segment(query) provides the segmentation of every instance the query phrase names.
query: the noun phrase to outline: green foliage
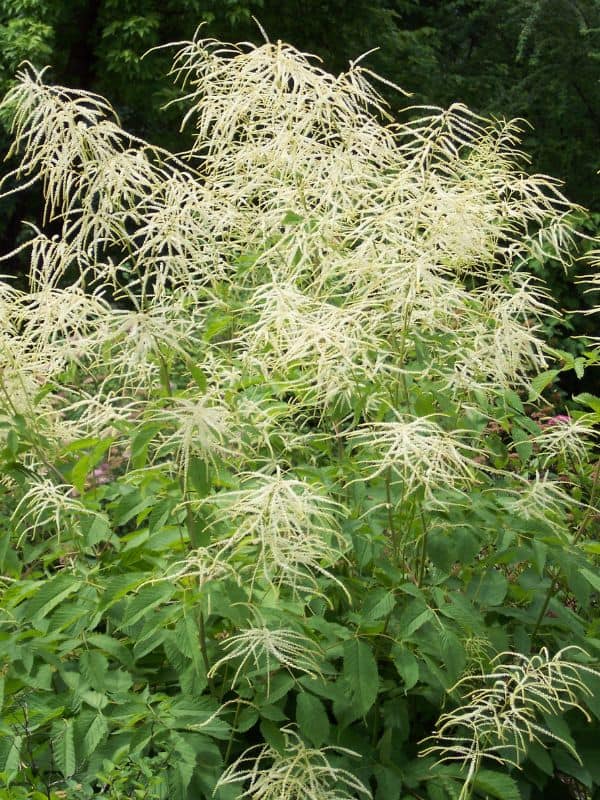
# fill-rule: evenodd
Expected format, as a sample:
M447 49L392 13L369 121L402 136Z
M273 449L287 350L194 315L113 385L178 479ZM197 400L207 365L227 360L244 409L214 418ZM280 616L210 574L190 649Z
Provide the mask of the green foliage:
M575 399L580 411L547 417L541 395L561 370L591 368L599 356L595 343L582 355L554 350L544 339L550 308L543 286L523 269L547 246L560 263L575 235L572 207L551 179L522 173L514 125L482 119L463 106L423 110L418 120L397 124L359 64L336 78L287 44L230 45L199 39L179 45L173 62L191 148L177 157L122 130L110 106L100 96L46 84L41 73L26 68L4 102L19 163L2 184L40 187L44 218L6 260L28 253L28 288L0 283L0 519L0 699L0 798L282 799L535 798L565 784L592 795L600 784L593 757L600 721L597 506L600 475L594 455L600 400L589 393ZM144 27L114 28L112 36L152 38L158 29L150 13Z

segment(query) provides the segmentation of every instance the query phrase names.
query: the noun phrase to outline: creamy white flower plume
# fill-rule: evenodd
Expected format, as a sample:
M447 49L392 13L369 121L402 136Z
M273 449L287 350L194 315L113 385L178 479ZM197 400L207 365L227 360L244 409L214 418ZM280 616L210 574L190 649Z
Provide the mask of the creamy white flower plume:
M531 742L536 742L544 746L547 740L560 742L576 760L580 760L571 743L549 730L539 719L546 715L552 716L576 708L591 722L591 718L583 705L583 699L593 693L584 680L588 676L599 676L598 672L585 664L569 660L569 655L587 655L580 647L565 647L552 657L545 647L537 654L530 656L509 652L501 653L492 662L493 671L487 674L469 675L458 682L450 691L473 686L465 697L464 705L442 715L438 721L435 733L424 741L437 741L420 754L436 754L440 761L459 761L467 768L467 775L461 790L460 800L469 797L472 782L483 760L489 759L501 764L511 764L518 767Z
M350 800L359 796L370 798L372 793L357 777L347 770L332 766L328 759L328 754L358 757L353 751L335 746L318 749L308 747L291 725L283 727L285 746L282 752L267 744L251 747L223 772L216 787L243 784L243 790L237 797L252 800Z
M307 483L285 474L278 468L274 474L254 473L245 474L243 488L237 491L221 492L207 501L216 507L215 523L224 523L233 529L227 541L234 558L237 553L241 571L251 572L253 584L259 577L276 586L287 586L294 592L322 593L318 579L324 577L334 582L345 592L343 584L328 570L344 558L345 543L339 531L338 517L342 508L325 494Z
M584 415L576 420L569 416L559 415L543 421L543 429L541 433L531 439L536 444L539 450L538 454L543 470L550 464L558 459L581 470L588 460L591 449L598 437L598 431L590 424L586 424L591 415Z
M459 438L456 432L448 432L430 417L406 418L397 415L396 421L368 423L349 433L347 438L360 448L359 458L366 471L366 479L371 480L389 469L398 481L402 481L405 497L420 488L424 489L426 498L431 498L436 489L466 487L476 482L479 465L472 459L473 449Z
M222 665L232 661L239 661L237 668L231 681L231 688L235 687L242 675L247 675L248 668L252 668L266 676L267 695L269 695L271 672L280 665L292 673L301 672L313 678L322 677L320 665L323 655L322 650L316 642L301 632L291 628L277 628L268 626L260 612L256 608L249 607L257 623L223 639L222 646L227 653L213 664L208 673L208 677L214 677Z
M25 536L35 536L43 530L49 528L52 534L56 535L59 541L66 532L80 536L82 535L80 527L81 520L87 516L102 518L101 514L87 508L73 496L73 486L66 484L57 484L46 478L32 481L27 490L16 506L11 518L12 522L20 533L19 546Z

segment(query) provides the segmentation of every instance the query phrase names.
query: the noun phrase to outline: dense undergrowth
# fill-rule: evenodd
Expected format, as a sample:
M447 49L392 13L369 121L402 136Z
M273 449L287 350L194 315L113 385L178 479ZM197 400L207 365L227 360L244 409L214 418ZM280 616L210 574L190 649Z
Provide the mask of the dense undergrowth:
M593 450L600 400L583 395L569 413L547 407L542 394L563 369L583 370L597 359L593 344L577 356L551 350L541 335L555 315L544 287L522 266L550 249L555 259L568 260L573 209L550 178L524 174L515 124L478 118L461 106L423 109L418 121L393 122L375 89L377 79L358 63L336 78L286 44L232 46L201 39L179 45L173 72L183 88L184 124L196 132L193 150L177 157L127 135L104 99L50 85L28 67L4 101L3 114L12 114L18 169L4 179L4 192L39 183L45 198L45 218L22 247L32 253L28 292L0 283L0 405L2 413L0 684L0 798L42 798L332 800L373 796L377 800L597 796L600 779L597 751L600 713L597 504L599 472Z

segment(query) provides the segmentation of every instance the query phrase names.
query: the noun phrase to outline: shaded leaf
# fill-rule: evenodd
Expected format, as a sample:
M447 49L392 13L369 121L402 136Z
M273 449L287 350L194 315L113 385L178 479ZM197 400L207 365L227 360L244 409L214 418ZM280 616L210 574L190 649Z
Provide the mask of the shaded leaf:
M507 774L485 769L480 769L477 773L473 781L474 788L485 796L490 796L499 800L523 800L515 780Z
M97 748L100 743L108 733L108 726L105 717L101 714L97 714L93 719L84 736L82 744L82 752L85 758L88 758Z
M370 647L366 642L360 639L355 638L344 642L344 651L343 674L350 689L353 709L357 716L364 716L374 703L378 693L379 685L379 678L377 664Z
M395 666L404 683L404 687L407 691L414 687L418 680L419 676L419 668L417 659L411 651L405 647L395 644L392 649L391 655Z
M299 727L300 733L313 744L318 747L328 740L330 728L329 721L324 705L318 698L305 692L301 692L297 697L296 702L296 721Z
M63 777L67 778L73 775L76 769L75 750L73 724L72 720L63 720L60 724L59 732L53 739L52 747L55 761Z

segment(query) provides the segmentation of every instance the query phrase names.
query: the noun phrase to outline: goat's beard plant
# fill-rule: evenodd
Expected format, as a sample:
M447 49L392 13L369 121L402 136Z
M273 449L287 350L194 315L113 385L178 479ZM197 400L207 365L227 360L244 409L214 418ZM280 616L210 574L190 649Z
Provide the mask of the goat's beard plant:
M380 799L459 796L532 797L559 773L591 788L599 777L576 760L596 743L598 732L584 715L563 716L585 702L598 719L590 657L576 647L571 661L558 660L570 694L561 705L561 680L554 681L555 705L514 694L514 717L528 723L507 733L486 715L486 734L469 747L467 731L477 729L459 690L467 683L482 715L497 701L498 687L483 691L502 650L522 666L573 644L600 647L591 593L600 587L593 534L598 474L590 465L595 413L535 423L532 404L555 375L541 329L550 299L524 268L532 253L568 259L570 205L551 178L522 174L516 124L484 120L458 105L394 123L370 70L356 64L338 78L323 72L312 58L282 43L235 46L199 39L180 46L172 72L184 88L185 126L194 130L190 151L175 156L123 132L110 106L98 96L44 84L42 74L27 66L4 101L3 114L12 116L17 167L4 181L5 195L40 183L45 199L43 223L6 260L30 252L29 291L1 283L0 402L3 418L1 684L6 688L0 736L0 773L11 797L267 798L329 800L375 794ZM433 732L443 706L439 742L419 757L419 741Z

